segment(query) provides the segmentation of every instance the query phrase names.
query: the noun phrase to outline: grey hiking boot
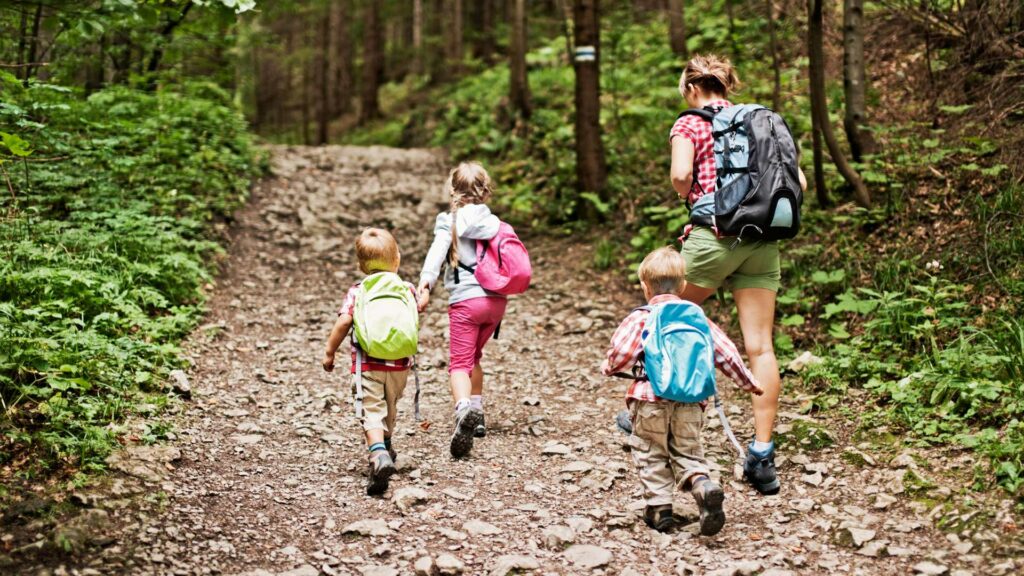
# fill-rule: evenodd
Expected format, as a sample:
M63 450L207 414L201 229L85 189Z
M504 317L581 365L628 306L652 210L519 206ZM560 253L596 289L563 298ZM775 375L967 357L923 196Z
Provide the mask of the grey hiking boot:
M700 534L710 536L717 534L725 524L725 515L723 510L724 492L720 485L712 480L706 479L697 483L691 490L700 512Z
M468 454L472 448L476 427L482 423L483 413L481 410L467 406L457 412L455 418L455 425L450 445L450 453L455 458L461 458Z
M475 427L474 432L474 437L478 438L482 438L486 436L486 431L484 417L483 413L481 412L479 424Z
M386 451L379 450L371 454L369 476L366 491L368 496L376 496L384 494L387 490L389 483L389 479L396 471L392 458Z
M623 410L615 415L615 423L617 428L626 435L631 435L633 430L633 426L629 411L627 410Z
M391 438L385 438L384 442L388 453L391 458L393 464L397 464L397 453L392 444Z
M774 461L774 445L772 449L767 455L758 454L748 448L747 455L744 465L744 475L757 491L764 495L773 495L778 493L780 489L780 483L777 477Z
M660 532L666 532L675 526L675 521L673 515L671 504L657 506L646 506L644 510L643 517L647 526Z

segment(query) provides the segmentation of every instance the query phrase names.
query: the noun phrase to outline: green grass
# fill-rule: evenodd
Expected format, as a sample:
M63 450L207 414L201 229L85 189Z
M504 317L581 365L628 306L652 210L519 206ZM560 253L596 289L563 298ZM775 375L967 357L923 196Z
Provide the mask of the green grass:
M98 470L122 431L118 424L141 407L166 405L162 381L169 370L184 365L177 346L202 314L204 286L211 280L211 265L220 249L210 235L212 223L224 218L247 197L249 181L258 171L257 156L246 124L223 91L208 84L185 85L151 94L125 88L109 88L84 99L63 88L38 84L23 89L10 75L0 73L0 131L8 135L0 149L0 160L14 190L0 201L0 397L3 403L0 424L0 469L15 470L24 477L60 469L88 472ZM157 423L146 435L157 438L166 432Z

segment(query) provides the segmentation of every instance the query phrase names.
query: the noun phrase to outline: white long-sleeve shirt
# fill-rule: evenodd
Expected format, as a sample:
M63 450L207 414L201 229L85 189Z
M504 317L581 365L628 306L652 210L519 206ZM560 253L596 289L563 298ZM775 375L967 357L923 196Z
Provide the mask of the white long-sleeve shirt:
M476 264L476 248L477 240L489 240L497 234L500 222L485 204L471 204L458 209L457 213L458 253L460 262L471 267ZM434 237L425 259L420 279L433 288L448 257L451 244L451 213L442 212L437 215L434 230ZM473 273L463 269L459 269L459 284L455 283L455 273L450 265L444 274L444 284L449 293L449 305L472 298L488 296L502 296L486 290L479 285Z

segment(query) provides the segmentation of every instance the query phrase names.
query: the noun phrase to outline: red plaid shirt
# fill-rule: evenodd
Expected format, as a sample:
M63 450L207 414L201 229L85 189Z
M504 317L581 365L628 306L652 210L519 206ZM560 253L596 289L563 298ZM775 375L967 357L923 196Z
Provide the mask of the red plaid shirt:
M643 349L642 333L646 319L650 312L642 309L637 309L627 316L612 336L611 345L607 353L607 364L604 373L609 376L617 372L629 371L636 364ZM716 366L742 389L748 392L758 389L759 385L753 375L744 363L734 343L716 324L708 319L715 348L714 362ZM626 398L649 402L662 401L654 394L650 382L645 379L635 379L626 394ZM681 300L678 296L667 294L655 296L648 304L652 305Z
M373 358L364 354L362 361L362 371L402 371L410 368L412 359L406 358L395 360L386 360ZM355 284L348 290L345 301L339 310L338 315L347 315L354 318L354 308L356 299L361 289L361 282ZM356 374L356 349L354 338L350 338L351 344L351 373ZM416 289L411 283L407 283L416 298Z
M710 123L699 117L690 115L677 119L670 132L670 143L675 136L682 136L690 140L694 145L695 150L694 163L694 178L687 198L691 206L703 195L714 192L716 188L716 170L713 146L712 127ZM716 100L708 103L708 106L725 108L733 105L728 100Z

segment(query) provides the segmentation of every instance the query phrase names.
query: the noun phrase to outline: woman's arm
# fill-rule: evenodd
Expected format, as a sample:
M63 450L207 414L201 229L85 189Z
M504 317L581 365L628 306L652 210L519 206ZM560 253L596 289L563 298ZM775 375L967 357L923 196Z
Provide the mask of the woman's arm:
M680 197L685 199L691 190L693 179L693 165L695 153L694 143L688 138L683 136L677 136L672 139L671 162L670 176L673 187Z

